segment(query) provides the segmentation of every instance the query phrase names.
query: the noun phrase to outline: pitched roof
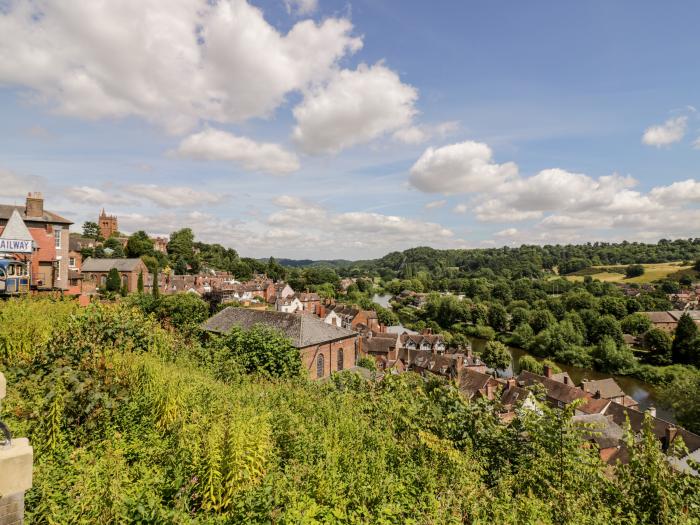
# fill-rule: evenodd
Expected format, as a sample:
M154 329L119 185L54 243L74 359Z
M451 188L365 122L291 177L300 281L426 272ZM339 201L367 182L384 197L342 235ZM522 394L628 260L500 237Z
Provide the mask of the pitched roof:
M607 399L618 397L624 397L626 394L616 382L613 378L605 378L607 379L583 381L581 384L581 388L586 392L593 394L600 390L600 396Z
M524 401L531 393L528 389L517 386L508 386L503 392L501 398L501 402L503 405L510 406L514 405L515 403Z
M7 239L14 239L28 241L33 241L33 238L21 217L17 209L14 209L0 236L0 238Z
M652 311L650 312L639 312L646 316L653 323L674 323L678 321L668 312L663 311L663 312Z
M486 387L489 381L494 379L490 375L478 372L472 369L464 369L462 371L458 388L466 397L470 399L478 392Z
M577 399L588 397L583 390L574 386L565 384L556 380L527 371L522 371L517 378L519 384L531 385L535 383L540 383L545 387L548 397L556 401L560 401L567 404L572 402Z
M217 333L226 333L235 327L249 329L258 324L264 325L280 331L290 339L295 347L301 348L356 336L355 332L326 323L322 320L315 316L263 310L254 310L243 308L228 307L212 317L202 325L205 330Z
M14 210L17 210L21 218L26 221L51 223L68 225L73 224L72 221L66 219L50 211L44 210L42 216L33 217L28 217L25 212L27 210L22 206L0 204L0 220L4 219L6 220L10 218Z
M391 337L374 336L370 337L364 337L362 342L363 350L369 353L387 353L396 347L397 340L396 336Z
M608 448L617 447L622 439L624 434L623 428L605 415L596 413L596 414L577 415L572 417L572 422L578 426L583 427L583 434L585 439L595 441L601 449Z
M140 258L130 258L126 259L120 258L94 258L90 257L83 262L82 267L82 272L109 272L112 268L116 268L119 272L130 272L135 270L142 262Z

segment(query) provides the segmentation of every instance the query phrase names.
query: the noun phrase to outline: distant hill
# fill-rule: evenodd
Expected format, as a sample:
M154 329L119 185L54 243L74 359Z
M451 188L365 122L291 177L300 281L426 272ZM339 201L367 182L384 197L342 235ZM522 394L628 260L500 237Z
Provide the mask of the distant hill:
M275 260L284 267L298 268L317 267L346 268L352 265L356 262L342 259L328 260L317 260L305 259L299 260L283 258ZM262 263L267 263L269 259L257 259Z

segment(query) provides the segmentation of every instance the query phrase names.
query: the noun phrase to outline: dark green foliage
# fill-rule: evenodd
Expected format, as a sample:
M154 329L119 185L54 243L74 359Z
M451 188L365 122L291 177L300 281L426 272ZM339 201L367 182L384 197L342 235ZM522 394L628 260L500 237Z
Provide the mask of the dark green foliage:
M683 373L679 374L668 384L661 389L662 398L664 402L673 408L676 417L681 425L696 434L700 434L700 371L695 371L687 370Z
M109 255L109 258L123 258L126 256L123 245L120 240L115 237L111 237L103 243L103 249L106 250L108 249L112 251Z
M121 278L119 273L116 268L111 268L108 273L105 284L106 291L111 292L118 292L121 287Z
M634 313L623 318L620 324L624 333L635 335L640 335L648 331L652 326L650 319L645 315L638 313Z
M140 230L131 235L128 240L126 246L126 252L127 256L132 258L141 257L145 255L152 255L154 251L153 242L145 231Z
M95 222L91 221L87 221L83 223L82 230L82 236L96 240L100 238L100 232L99 225Z
M672 348L673 363L690 364L700 367L700 338L698 334L698 327L688 314L684 313L679 320L675 332Z
M139 293L143 293L144 291L144 280L143 273L144 272L140 271L138 276L137 283L137 292Z
M645 348L650 352L649 361L652 364L661 366L671 364L672 360L672 338L667 332L657 328L650 328L643 336L643 343Z
M616 374L622 374L627 373L636 366L636 360L632 352L626 345L620 345L611 337L605 334L598 342L594 348L591 355L597 368L601 371Z
M640 264L628 265L625 270L625 274L626 278L631 278L638 277L644 275L645 271L644 267Z
M356 364L357 366L365 368L372 371L377 371L376 360L370 357L360 357L357 362Z

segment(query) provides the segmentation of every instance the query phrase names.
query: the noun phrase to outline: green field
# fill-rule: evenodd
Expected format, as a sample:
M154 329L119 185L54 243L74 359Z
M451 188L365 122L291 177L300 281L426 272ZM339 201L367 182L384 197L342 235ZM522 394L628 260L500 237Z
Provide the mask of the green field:
M641 264L645 269L644 275L628 279L625 277L624 273L610 272L603 271L600 273L592 274L591 278L605 282L648 283L665 278L670 275L684 270L688 270L693 267L684 264L681 260L676 262L655 263L649 264ZM590 267L605 269L616 268L625 269L628 265L605 265L603 266L596 266ZM583 281L584 276L580 275L569 275L564 277L571 281Z

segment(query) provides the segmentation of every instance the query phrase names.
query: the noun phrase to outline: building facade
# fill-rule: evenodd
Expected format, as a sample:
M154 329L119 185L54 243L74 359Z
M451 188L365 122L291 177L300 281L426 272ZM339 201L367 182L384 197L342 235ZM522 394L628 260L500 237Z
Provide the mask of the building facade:
M103 208L98 218L98 225L100 234L104 239L108 239L110 237L114 234L118 232L118 220L116 216L107 215Z
M66 290L69 286L68 280L69 228L72 222L57 214L44 209L44 200L41 193L29 193L24 206L0 205L0 236L6 240L0 244L0 257L13 258L28 263L30 270L31 288L41 290ZM24 236L31 241L31 246L20 251L9 242L19 236Z

